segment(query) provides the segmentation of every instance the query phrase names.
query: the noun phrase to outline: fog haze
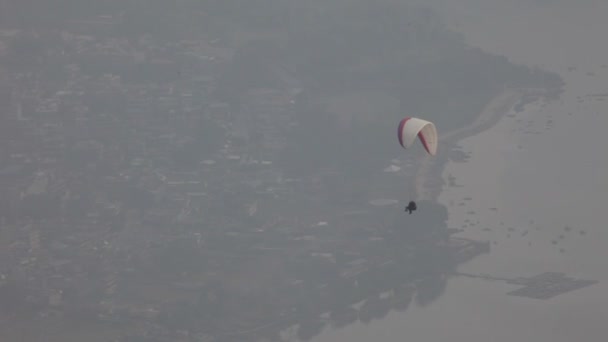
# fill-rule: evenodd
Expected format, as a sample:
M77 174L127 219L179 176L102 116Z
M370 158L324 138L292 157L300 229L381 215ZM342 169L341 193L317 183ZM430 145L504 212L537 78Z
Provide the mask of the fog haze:
M522 1L276 0L74 1L0 1L0 234L0 337L9 341L398 341L409 339L420 341L604 341L608 305L601 295L606 288L604 206L608 192L604 135L608 74L604 39L608 7L601 1ZM420 144L404 151L396 140L397 122L410 115L435 122L440 134L439 155L429 158ZM418 210L410 215L402 210L409 200L418 201Z

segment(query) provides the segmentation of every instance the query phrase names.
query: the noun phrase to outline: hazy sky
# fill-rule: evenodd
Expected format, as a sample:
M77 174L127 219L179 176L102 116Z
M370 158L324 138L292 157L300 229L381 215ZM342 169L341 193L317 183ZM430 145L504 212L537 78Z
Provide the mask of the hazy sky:
M476 228L467 228L463 236L489 239L497 242L488 256L480 257L460 268L466 272L508 276L531 275L547 271L561 271L573 276L599 280L600 284L543 301L504 296L512 287L502 283L456 277L449 282L445 295L427 309L411 310L404 314L395 314L378 323L350 328L320 337L315 341L365 341L374 338L384 341L400 341L407 337L417 341L576 341L603 341L608 334L605 323L608 318L608 303L605 298L608 269L605 263L607 241L605 204L608 200L608 160L604 151L608 141L602 131L608 124L605 102L584 98L588 95L608 91L608 68L604 67L608 47L601 43L608 29L608 4L600 1L590 1L583 4L565 1L543 2L543 6L515 4L511 1L461 1L443 2L437 6L452 26L465 34L467 42L490 52L507 56L513 62L541 66L560 73L566 82L566 91L561 100L543 107L533 106L512 118L506 118L492 129L462 142L463 150L472 154L469 163L449 165L443 175L456 177L459 188L447 189L440 199L445 204L461 202L463 198L472 197L467 206L450 206L450 226L460 227L466 219L480 220ZM488 207L498 207L498 212L489 211ZM564 230L565 226L572 227L570 234ZM467 211L476 211L475 216L468 215ZM588 233L580 237L579 230Z
M117 280L120 304L159 308L163 315L154 321L176 335L179 328L216 332L247 330L285 321L302 324L302 334L318 342L420 341L491 342L524 341L544 342L605 341L608 320L605 207L608 200L607 107L601 98L587 95L608 93L608 45L603 43L608 31L607 1L441 0L407 2L431 6L438 12L380 9L367 1L299 1L297 11L288 11L281 0L228 2L160 1L129 1L126 5L104 2L93 8L71 0L62 1L64 8L0 0L0 25L41 25L16 39L7 30L2 37L0 80L9 83L1 95L9 104L1 117L8 148L0 150L0 158L18 164L19 153L35 155L61 145L67 158L57 163L6 171L24 183L2 182L17 202L2 201L2 210L23 206L24 217L11 213L16 223L1 233L0 247L22 238L25 259L37 247L44 252L29 272L39 281L38 266L58 258L72 258L78 289L93 289L91 297L115 298L103 291ZM489 130L445 148L440 157L457 161L431 173L454 178L457 187L446 186L437 203L421 202L416 213L406 216L400 204L416 197L412 186L422 149L402 150L395 139L396 121L407 115L421 115L436 122L441 134L472 120L505 83L536 87L559 84L558 73L567 84L562 98L546 105L532 104L520 113L511 113ZM599 284L545 301L507 296L513 285L461 277L446 277L457 269L464 272L509 277L530 276L545 272L564 272L569 276L600 280ZM457 257L443 244L448 228L462 228L461 237L491 242L491 251L459 267ZM32 113L47 110L64 90L76 90L66 102L63 125ZM27 216L46 204L48 209L33 216L55 215L61 202L70 214L64 228ZM335 331L323 330L320 315L328 310L341 313L353 323ZM70 226L72 216L82 220L90 210L103 224L82 242L81 225ZM384 297L391 290L416 297L408 309L397 312ZM72 19L66 26L94 39L49 30L63 16ZM350 307L352 298L367 300L367 319ZM79 334L66 325L55 322L55 337ZM358 266L371 268L356 283L340 275L359 272ZM45 325L24 323L32 335L45 336ZM99 243L95 258L80 258L78 252ZM119 337L104 325L90 324L90 331ZM35 189L48 188L62 196L37 198ZM466 43L496 56L465 47L459 36L444 29L444 25L462 34ZM126 212L106 222L103 215L120 207ZM92 14L114 14L91 22L82 22ZM529 76L533 66L543 67L542 77ZM382 208L369 205L372 199L391 204ZM118 205L99 211L104 200ZM383 172L390 165L400 165L396 173ZM258 10L272 3L268 13Z

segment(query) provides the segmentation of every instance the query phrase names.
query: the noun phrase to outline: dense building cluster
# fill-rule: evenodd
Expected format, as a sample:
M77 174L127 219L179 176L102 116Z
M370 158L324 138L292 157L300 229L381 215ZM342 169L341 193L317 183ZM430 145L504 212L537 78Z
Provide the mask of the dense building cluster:
M283 70L275 70L280 83L277 87L253 87L240 93L236 100L226 101L216 95L220 73L236 51L212 36L195 40L165 41L149 36L133 39L91 34L112 23L112 15L72 24L75 28L44 31L0 30L0 56L7 67L0 68L0 192L0 305L3 317L49 320L77 319L112 333L115 339L143 336L187 341L271 336L296 325L300 338L312 337L327 324L337 325L384 316L392 309L405 310L413 297L422 303L437 297L445 285L445 275L459 263L487 250L487 244L452 238L444 226L444 217L431 218L420 215L418 219L432 225L423 230L395 230L393 217L363 201L342 201L340 210L328 208L327 193L353 187L329 167L303 178L290 178L278 165L292 128L298 126L297 101L306 89ZM433 268L420 266L420 260L433 261Z

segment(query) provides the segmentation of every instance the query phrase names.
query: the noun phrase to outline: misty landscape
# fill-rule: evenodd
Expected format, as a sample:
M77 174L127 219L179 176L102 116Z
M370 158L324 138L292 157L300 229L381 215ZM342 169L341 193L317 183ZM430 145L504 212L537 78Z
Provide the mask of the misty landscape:
M608 125L604 99L608 98L608 49L599 46L603 31L608 33L608 7L601 2L581 1L579 8L565 1L488 1L481 8L478 0L433 1L383 0L93 0L0 1L0 341L222 342L295 341L339 342L428 341L604 341L608 316L605 283L608 271L604 263L608 160L608 141L598 130ZM410 115L434 122L439 133L439 152L430 158L419 145L403 150L397 138L398 121ZM409 215L402 208L414 199L419 209ZM559 333L566 316L574 327Z

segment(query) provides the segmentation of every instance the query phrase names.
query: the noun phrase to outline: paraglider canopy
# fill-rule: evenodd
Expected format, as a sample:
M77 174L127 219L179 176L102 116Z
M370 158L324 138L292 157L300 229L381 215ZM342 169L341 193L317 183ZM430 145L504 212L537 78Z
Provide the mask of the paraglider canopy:
M438 142L438 136L435 125L432 122L413 117L406 117L400 121L398 131L398 136L401 146L406 149L411 147L416 139L417 136L427 152L431 155L436 155Z

